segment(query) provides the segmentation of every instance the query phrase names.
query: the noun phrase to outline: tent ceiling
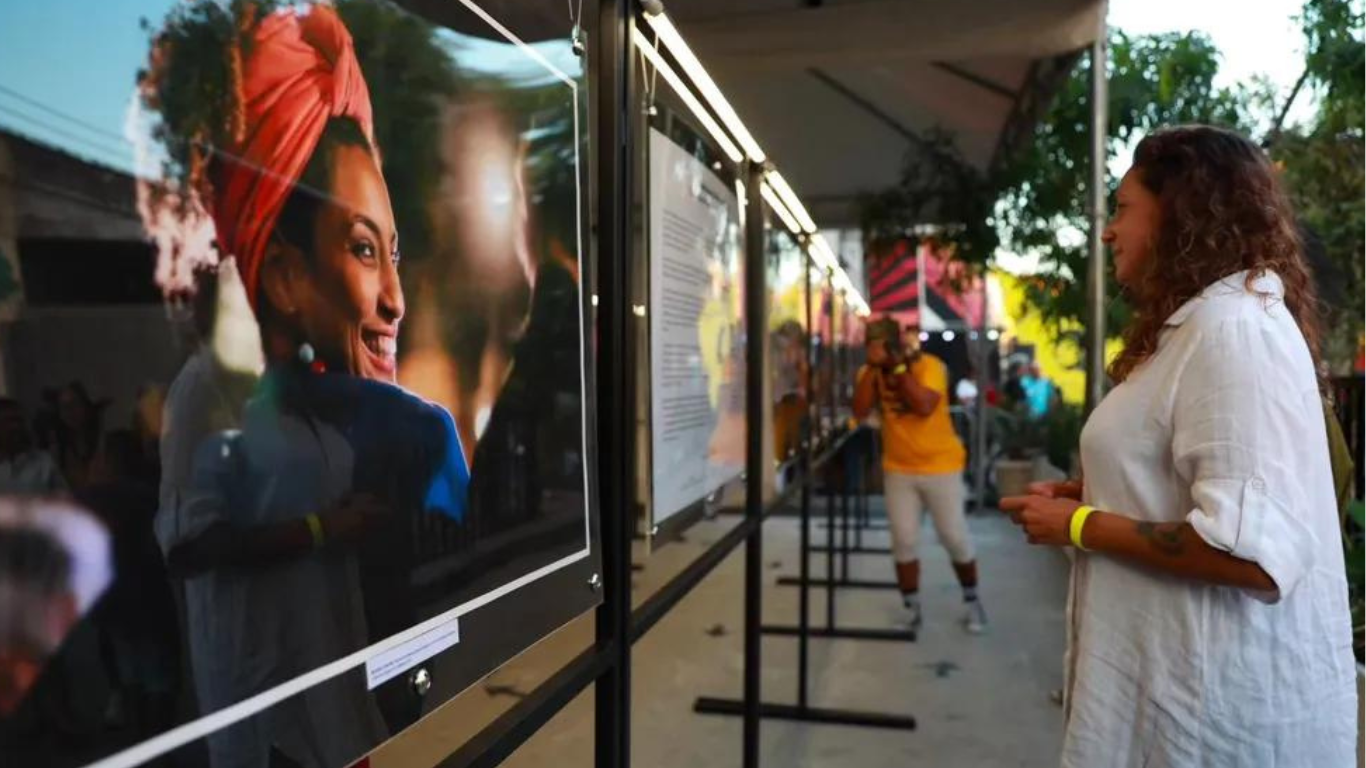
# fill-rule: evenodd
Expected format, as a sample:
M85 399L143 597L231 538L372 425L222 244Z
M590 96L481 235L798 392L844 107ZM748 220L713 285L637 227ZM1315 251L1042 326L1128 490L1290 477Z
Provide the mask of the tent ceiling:
M856 200L861 193L883 190L896 182L905 156L936 126L950 131L965 160L986 171L1012 148L1027 139L1041 109L1099 29L1104 0L662 0L668 12L744 121L822 227L857 225ZM528 42L565 37L569 29L568 11L579 4L538 0L478 0L480 5ZM450 0L399 0L411 8L461 31L489 35L487 25Z
M857 224L855 202L861 193L879 191L896 183L904 158L936 126L950 132L965 160L988 171L1009 142L1027 136L1038 111L1099 28L1103 4L1098 0L666 0L666 9L751 130L823 227Z

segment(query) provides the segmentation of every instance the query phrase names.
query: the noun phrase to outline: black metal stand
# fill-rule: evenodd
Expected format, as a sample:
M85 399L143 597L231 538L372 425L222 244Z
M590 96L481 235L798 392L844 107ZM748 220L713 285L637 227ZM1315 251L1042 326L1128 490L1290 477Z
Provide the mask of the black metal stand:
M873 712L770 703L762 703L759 712L760 716L765 718L824 724L914 730L917 726L915 718L908 715L893 715ZM695 700L694 711L703 714L732 715L740 714L739 702L732 699L702 697Z
M877 522L869 521L860 525L859 528L866 531L889 531L890 529L887 523L883 522ZM829 527L826 523L819 526L823 529L828 529Z
M825 627L812 628L809 621L810 587L820 583L810 578L811 483L814 479L810 436L803 441L803 474L800 506L799 575L792 581L800 587L797 625L763 625L758 628L763 634L796 637L798 644L797 694L795 705L765 702L755 705L747 685L744 701L702 696L695 701L694 711L701 714L744 715L747 723L753 716L812 723L912 730L918 726L914 717L862 711L814 707L809 703L809 641L812 637L867 640L915 641L915 633L908 631L837 627L836 594L832 589L827 592ZM826 584L849 583L848 562L851 528L849 494L852 474L846 459L841 486L840 510L841 576L836 580L836 548L828 544L826 548ZM752 623L757 625L761 613L760 594L746 579L746 679L751 671L751 658L758 662L757 649L751 657L748 645ZM836 505L830 461L823 461L827 540L833 545L836 528ZM811 327L811 290L810 273L807 269L807 328ZM866 472L859 472L860 500L866 501ZM853 434L839 439L843 449L848 451ZM813 390L808 368L808 392ZM838 448L834 456L844 458Z
M892 549L888 547L865 546L861 545L854 545L847 548L841 547L837 551L844 555L879 555L886 556L892 554ZM813 553L823 554L831 550L830 545L813 545L810 550Z
M631 760L631 647L743 543L745 551L744 587L745 593L743 698L738 700L697 699L695 711L743 716L743 768L759 768L759 724L764 717L820 723L913 729L917 722L909 716L812 707L808 702L809 638L847 636L863 639L895 639L878 630L835 629L833 598L827 608L828 627L812 628L809 622L811 484L814 472L839 453L840 442L817 462L809 437L801 454L805 473L795 487L765 509L762 500L764 410L769 406L762 372L766 300L761 167L751 164L741 169L747 175L745 313L751 331L746 341L746 492L744 519L633 611L631 598L632 536L637 518L634 473L621 467L635 467L635 322L631 302L632 274L639 266L630 251L633 234L634 125L630 116L638 80L631 45L634 5L623 0L598 0L594 5L596 35L588 49L589 79L594 86L590 125L597 153L589 188L597 215L584 222L594 238L596 258L584 262L584 286L591 286L596 307L593 391L599 404L594 425L598 466L611 470L596 472L596 504L601 530L601 606L597 609L595 643L440 762L441 768L495 768L580 694L594 688L594 768L629 768ZM762 627L762 524L772 510L788 504L799 489L801 496L802 589L799 625L795 631ZM797 636L799 644L797 705L762 702L760 694L761 638L766 631ZM843 524L838 541L848 551L851 531L859 548L868 513L862 495L851 513L860 520L851 528L847 487L840 506ZM827 485L827 526L835 530L835 502ZM826 581L835 581L834 552L827 557ZM807 269L807 327L811 328L810 275ZM842 553L841 577L848 579L847 554ZM807 392L813 390L808 366Z
M903 642L915 642L916 634L907 630L867 628L836 628L816 627L803 630L799 627L788 625L765 625L761 628L764 634L779 636L802 636L805 631L805 637L815 638L867 640L879 640Z
M745 592L743 695L740 712L743 718L742 761L743 768L759 768L759 730L762 711L761 686L762 547L762 521L764 517L764 440L767 432L757 426L765 424L766 384L763 375L767 303L765 242L762 224L764 214L762 197L758 192L763 181L763 166L751 162L747 169L747 186L751 193L747 196L745 274L744 292L747 332L746 343L746 402L747 438L746 461L746 522L753 526L745 544L744 588Z
M871 529L867 487L867 478L871 468L872 452L863 452L858 457L859 482L856 484L859 492L853 501L853 509L843 514L840 529L840 541L838 551L843 559L842 576L843 581L848 581L848 556L853 555L890 555L893 551L891 547L865 545L863 539L864 532ZM819 554L831 552L834 545L834 536L827 532L826 543L812 546L809 551ZM878 528L885 531L885 525ZM853 542L849 540L852 532Z
M850 518L861 513L857 508L851 512L849 501L851 467L853 463L846 455L844 481L841 492L841 518L839 524L839 547L834 546L836 528L831 520L827 519L827 544L820 547L807 547L808 539L804 536L802 540L802 562L806 561L812 552L824 553L827 559L827 574L825 579L812 579L804 568L797 577L789 576L780 577L776 583L780 586L794 586L800 588L804 596L812 587L828 589L826 627L810 630L790 625L764 625L764 634L840 639L914 642L916 634L908 630L850 627L839 627L835 619L836 594L831 588L894 590L900 586L894 581L869 580L852 578L848 569L849 555L858 552L889 554L891 549L881 551L851 543L849 535L851 530L860 530L858 524ZM862 513L866 513L867 456L861 455L857 458L863 462L859 476L858 506L863 506ZM837 552L841 561L839 578L833 578L833 560ZM832 496L827 482L827 505L831 503ZM857 440L859 436L855 433L851 440Z
M873 528L868 524L867 485L869 457L861 454L857 507L852 513L849 507L850 463L846 457L845 481L842 490L840 521L836 522L828 513L824 523L826 543L819 546L803 547L804 558L813 553L825 554L827 561L827 573L825 579L812 579L805 575L780 577L776 583L780 586L865 589L898 589L899 585L894 581L873 580L852 578L849 574L849 556L855 554L890 555L892 550L888 548L864 546L861 538L863 531ZM827 601L827 632L829 637L846 637L840 630L835 629L833 597ZM840 559L840 576L835 579L833 561L837 553ZM847 636L853 639L865 639L866 632L862 630L851 630L856 634ZM903 639L907 633L899 633L896 638ZM781 633L782 627L774 627L775 633ZM827 503L832 503L828 494ZM855 538L850 540L851 531ZM859 439L856 432L854 439Z
M759 717L815 723L909 730L917 727L914 716L816 707L809 703L809 638L826 638L910 642L915 640L915 634L909 631L860 628L841 628L834 625L833 591L827 603L827 626L812 628L809 622L809 588L814 582L809 577L809 559L805 554L808 548L811 511L810 487L811 476L809 470L802 485L800 547L804 554L799 567L800 575L795 581L806 584L799 594L799 617L796 626L764 625L760 630L765 634L796 637L798 642L798 678L796 704L761 703L758 710ZM732 699L701 697L695 701L694 711L701 714L736 715L743 711L742 702ZM834 508L833 492L828 482L826 488L828 516ZM759 606L746 603L746 618ZM827 570L833 572L833 554L827 561ZM803 462L810 467L809 448Z
M828 588L833 585L837 589L842 588L865 589L897 589L898 585L891 581L868 580L862 579L804 579L799 576L795 577L779 577L776 583L781 586Z
M633 14L628 0L601 0L599 7L600 59L597 63L597 129L605 138L598 159L597 293L599 297L597 387L600 401L621 407L599 407L597 435L600 467L632 466L634 458L634 360L632 339L631 282L633 264L627 250L632 236L629 209L631 182L631 127L626 117L631 95L631 69L634 58L629 53ZM626 768L630 765L631 621L631 536L635 522L634 472L599 471L599 503L601 534L603 603L597 608L595 650L602 666L594 688L595 699L594 740L596 768Z

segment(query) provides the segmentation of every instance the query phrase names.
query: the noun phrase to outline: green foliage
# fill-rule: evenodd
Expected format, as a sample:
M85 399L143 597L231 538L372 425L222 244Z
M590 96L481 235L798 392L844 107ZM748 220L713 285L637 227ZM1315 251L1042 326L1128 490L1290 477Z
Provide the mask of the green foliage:
M1076 474L1077 468L1071 467L1073 455L1079 448L1081 431L1084 423L1081 406L1057 402L1042 419L1045 436L1045 448L1050 464L1071 475Z
M1330 307L1326 323L1325 358L1339 373L1350 365L1362 330L1362 320L1366 305L1366 214L1361 203L1366 192L1366 177L1363 173L1363 122L1366 118L1366 76L1363 69L1365 47L1361 40L1363 20L1359 5L1345 0L1308 0L1301 18L1306 40L1306 81L1319 97L1319 110L1312 124L1288 128L1276 134L1270 153L1283 170L1285 185L1300 218L1321 240L1332 274L1333 287L1339 287L1338 306Z
M996 221L1002 246L1014 252L1039 254L1043 271L1026 285L1030 305L1055 327L1085 318L1086 239L1090 168L1090 61L1084 58L1068 79L1038 127L1033 141L1013 158L1000 176ZM1215 88L1213 81L1218 68L1218 53L1207 37L1198 33L1131 36L1114 29L1109 40L1108 157L1112 159L1135 140L1161 126L1184 123L1208 123L1245 130L1255 92L1250 89L1234 90ZM1107 327L1113 331L1123 327L1129 311L1120 299L1111 303ZM1112 276L1107 295L1119 295ZM1110 178L1110 193L1118 184L1118 179Z
M1362 41L1363 15L1360 0L1307 0L1300 19L1305 36L1306 50L1306 73L1321 95L1321 108L1318 127L1335 133L1347 130L1361 130L1366 96L1366 51Z
M1033 459L1044 450L1048 438L1043 421L1029 416L1027 405L1019 404L1012 410L992 409L991 413L994 420L996 433L1000 435L1001 446L1007 458L1014 460L1024 460Z
M898 186L862 200L863 220L875 253L885 241L905 236L917 222L932 221L948 224L939 235L963 262L985 265L998 248L1039 257L1042 270L1026 282L1028 305L1057 330L1084 320L1090 166L1090 61L1083 56L1041 120L1032 139L991 179L984 178L957 156L947 135L938 132L910 153ZM1338 367L1350 361L1362 329L1366 260L1363 250L1363 97L1366 87L1363 71L1362 16L1360 0L1307 0L1301 20L1306 40L1306 81L1319 97L1320 111L1312 126L1278 130L1271 154L1284 168L1284 181L1303 223L1321 239L1333 268L1329 281L1342 287L1343 305L1330 313L1325 358ZM1266 79L1256 79L1233 88L1214 87L1220 54L1208 38L1199 32L1131 36L1112 29L1108 47L1108 158L1112 163L1139 138L1163 126L1190 123L1220 124L1260 139L1267 133L1284 104ZM1107 327L1113 335L1125 326L1130 313L1110 275L1107 295L1118 297L1108 305ZM1120 179L1109 178L1110 194Z
M138 73L139 90L143 105L160 117L151 134L164 146L168 155L162 170L166 178L178 182L181 188L203 190L209 147L229 146L241 127L237 123L236 84L241 72L232 54L241 42L239 30L256 7L251 3L235 0L231 3L205 2L176 4L158 27L143 18L142 27L151 34L149 65Z
M917 239L917 230L913 225L925 221L938 222L934 235L937 242L950 248L958 259L968 264L985 264L998 246L997 233L990 220L995 191L986 176L964 160L954 144L952 135L942 130L933 130L906 155L898 185L882 192L863 196L859 204L864 232L874 253L903 238Z

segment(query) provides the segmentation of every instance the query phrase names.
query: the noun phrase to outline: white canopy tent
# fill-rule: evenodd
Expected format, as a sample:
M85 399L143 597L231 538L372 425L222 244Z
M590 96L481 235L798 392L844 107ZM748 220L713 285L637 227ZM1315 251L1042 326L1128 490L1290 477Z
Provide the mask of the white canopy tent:
M669 16L745 124L823 229L857 226L855 202L860 193L881 191L896 183L906 151L919 147L936 127L950 132L963 159L987 172L1030 136L1041 110L1103 27L1105 0L664 0L652 3ZM567 37L580 4L577 0L536 5L514 0L482 0L479 4L528 42ZM438 0L402 0L405 4L460 30L486 34L486 27L460 4Z
M665 7L748 127L823 228L857 225L856 200L861 193L879 191L896 184L906 152L918 148L935 127L950 132L962 157L981 171L990 171L1030 134L1041 110L1101 28L1105 4L1098 0L671 0Z

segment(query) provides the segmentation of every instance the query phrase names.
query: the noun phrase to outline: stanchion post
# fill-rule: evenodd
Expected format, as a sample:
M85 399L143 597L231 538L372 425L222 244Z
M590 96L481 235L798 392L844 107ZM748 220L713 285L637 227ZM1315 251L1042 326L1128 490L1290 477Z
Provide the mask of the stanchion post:
M628 0L600 0L598 22L595 117L598 134L595 292L598 298L596 383L599 402L614 405L597 409L597 438L600 467L598 496L601 533L603 602L596 613L596 647L606 658L605 670L595 685L595 765L599 768L628 768L630 761L630 671L631 559L634 489L634 471L619 471L619 467L634 467L634 365L630 332L632 327L630 238L631 140L628 113L630 101L630 33L633 16Z
M853 461L850 455L846 454L842 461L840 509L841 528L840 533L841 561L841 580L849 580L849 571L850 543L849 539L850 527L850 487Z
M802 437L803 470L800 515L799 576L801 583L799 587L798 646L798 709L805 710L808 705L808 695L810 580L811 485L813 478L814 427L817 422L814 416L815 397L811 339L814 331L812 305L812 289L811 272L809 265L803 271L805 288L804 295L804 307L807 335L804 345L804 354L806 361L807 424Z
M746 338L746 519L758 523L764 516L763 482L764 478L765 396L765 347L767 322L767 298L763 206L760 188L763 178L763 166L751 162L747 166L745 233L746 238L744 283ZM761 692L762 550L763 530L761 524L754 524L746 540L744 580L745 598L743 708L743 742L742 765L746 768L758 768Z
M974 508L977 513L982 513L986 508L985 496L987 464L990 447L989 440L990 430L988 405L986 395L990 380L987 369L991 362L991 343L989 339L986 319L986 288L984 275L983 282L983 315L972 352L976 360L975 367L977 374L977 396L973 407L975 415L972 436Z
M1107 192L1106 182L1108 77L1107 72L1107 31L1106 16L1102 11L1095 41L1090 50L1090 105L1091 161L1089 185L1089 255L1086 312L1086 339L1087 343L1085 411L1088 415L1100 402L1105 395L1106 285L1105 253L1102 235L1105 224Z

